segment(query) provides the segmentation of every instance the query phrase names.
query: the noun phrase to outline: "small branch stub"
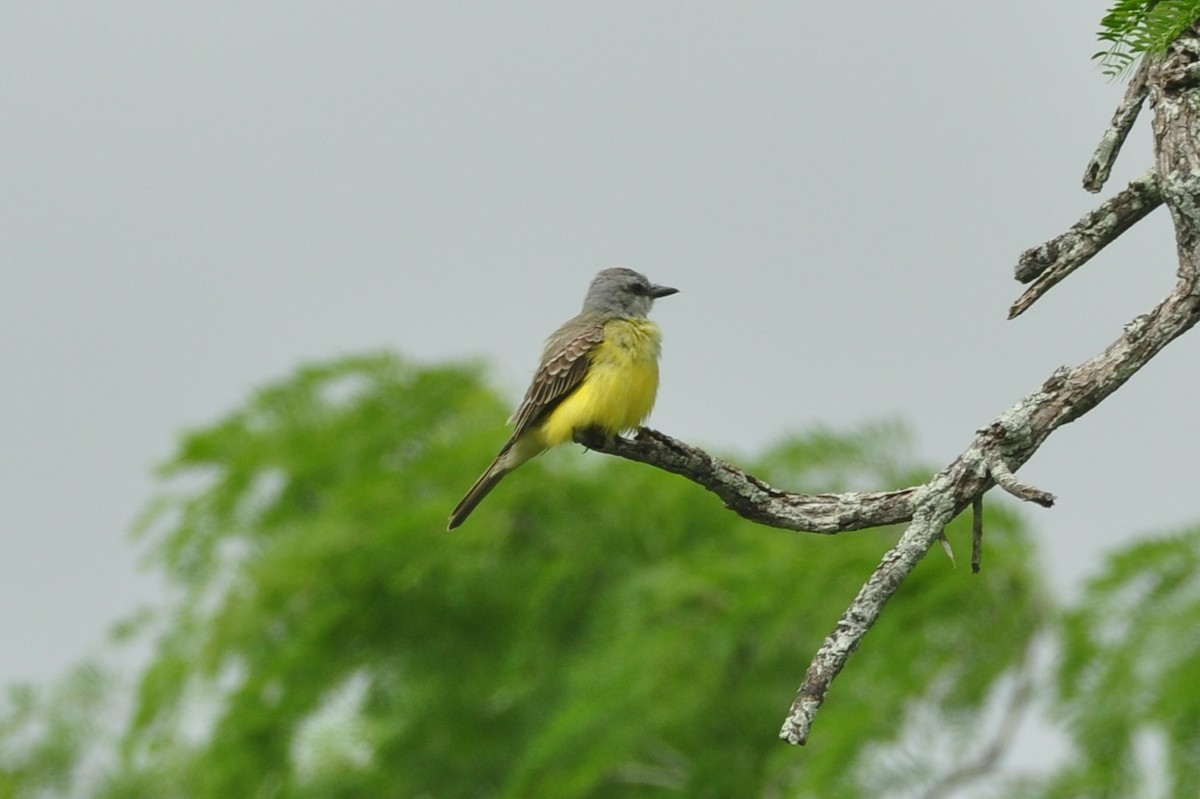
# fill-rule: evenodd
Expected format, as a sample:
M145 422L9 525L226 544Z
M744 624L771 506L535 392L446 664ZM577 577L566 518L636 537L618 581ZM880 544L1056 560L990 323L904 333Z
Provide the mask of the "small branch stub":
M1008 319L1015 318L1071 273L1086 263L1102 249L1164 202L1155 171L1151 170L1132 182L1123 190L1084 216L1066 232L1022 254L1014 271L1017 281L1032 284L1010 307Z
M972 502L972 557L971 564L972 572L977 574L981 571L983 527L983 497L979 494Z
M1055 501L1053 494L1020 482L997 453L993 453L987 463L989 473L996 484L1010 494L1023 501L1032 502L1047 508L1052 507Z
M1122 101L1115 112L1109 127L1105 132L1093 155L1087 164L1082 182L1085 189L1093 193L1099 192L1110 175L1111 169L1129 132L1134 124L1148 94L1148 85L1149 61L1144 57L1132 77Z

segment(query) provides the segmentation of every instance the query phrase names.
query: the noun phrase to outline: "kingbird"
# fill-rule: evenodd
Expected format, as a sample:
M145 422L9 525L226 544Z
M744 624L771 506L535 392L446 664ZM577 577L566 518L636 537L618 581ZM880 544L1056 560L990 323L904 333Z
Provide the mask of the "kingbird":
M610 436L639 426L649 414L655 401L659 380L658 362L661 346L661 331L647 316L655 299L677 293L678 289L652 284L644 275L627 268L617 267L600 271L592 281L579 314L562 325L548 338L539 366L524 399L508 421L516 425L511 436L487 470L478 479L450 515L448 530L458 527L504 476L550 447L573 441L576 431L597 429Z

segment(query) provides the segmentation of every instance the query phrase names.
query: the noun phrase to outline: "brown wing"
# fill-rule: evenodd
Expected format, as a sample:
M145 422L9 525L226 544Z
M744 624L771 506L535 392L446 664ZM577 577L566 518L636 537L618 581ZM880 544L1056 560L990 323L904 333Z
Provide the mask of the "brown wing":
M539 421L580 385L590 368L589 352L604 339L603 322L584 322L577 317L563 326L548 340L541 364L522 402L510 419L516 425L512 436L514 440Z

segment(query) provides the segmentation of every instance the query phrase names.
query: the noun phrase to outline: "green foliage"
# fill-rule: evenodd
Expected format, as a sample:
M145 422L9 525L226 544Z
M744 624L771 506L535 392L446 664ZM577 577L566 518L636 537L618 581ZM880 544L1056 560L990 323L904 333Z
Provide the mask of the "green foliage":
M1140 543L1111 557L1104 572L1090 583L1083 602L1065 618L1058 704L1077 748L1077 760L1054 781L1045 796L1074 797L1200 796L1200 530L1193 528L1176 535ZM1158 783L1152 795L1147 787Z
M1117 0L1102 19L1098 38L1107 44L1106 49L1093 54L1093 59L1098 60L1104 73L1110 77L1117 77L1125 73L1139 56L1165 53L1169 45L1200 18L1200 0Z
M39 691L29 686L11 686L0 706L0 799L13 799L50 793L62 795L71 788L86 783L86 776L81 773L85 757L100 733L97 718L105 707L104 698L111 690L111 678L91 663L75 667L62 683L49 692Z
M774 734L812 653L898 532L890 529L825 537L787 533L745 523L689 482L638 465L565 447L527 465L506 480L461 530L445 533L447 512L504 440L504 407L471 367L420 368L385 355L311 366L263 390L227 418L187 435L162 474L166 487L138 525L153 562L176 590L176 599L160 613L141 614L118 627L121 638L153 636L158 650L138 682L127 726L111 741L113 681L93 666L80 667L53 691L13 688L0 706L0 799L74 795L114 799L481 797L817 797L835 799L908 795L975 774L969 756L990 744L988 715L1014 671L1025 669L1034 636L1053 631L1061 657L1050 701L1076 746L1071 758L1049 776L988 786L1039 799L1200 795L1200 528L1137 545L1113 556L1075 609L1058 618L1034 568L1031 546L1013 513L988 502L984 572L955 569L936 551L916 568L833 687L806 748L784 747ZM910 445L899 425L879 425L848 434L818 430L782 441L748 466L773 484L817 491L908 485L927 478L905 455ZM958 518L947 531L962 557L969 549L969 523Z
M384 355L304 368L210 427L189 433L162 474L170 487L141 521L140 533L179 596L166 613L123 626L123 635L157 635L157 653L140 680L130 724L95 796L128 799L436 797L856 797L876 772L879 751L896 743L914 709L943 718L969 735L998 678L1019 663L1049 613L1026 539L1012 514L989 507L987 568L977 576L936 554L917 568L833 688L808 748L785 747L775 735L810 657L899 531L884 530L823 537L771 530L742 521L694 484L649 468L568 447L530 463L507 479L460 530L444 532L449 509L503 443L505 409L471 367L421 368ZM889 425L846 436L823 431L787 440L750 467L776 483L813 490L906 484L926 477L907 460L902 430ZM969 550L969 526L960 519L948 533L963 553Z

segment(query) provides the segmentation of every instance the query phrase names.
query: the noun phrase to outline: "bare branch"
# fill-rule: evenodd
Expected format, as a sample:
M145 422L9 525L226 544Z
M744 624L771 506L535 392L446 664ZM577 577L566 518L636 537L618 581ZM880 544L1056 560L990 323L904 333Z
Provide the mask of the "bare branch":
M947 477L954 496L954 512L959 512L992 486L997 470L1006 481L1015 467L1025 464L1053 431L1085 414L1124 383L1167 344L1195 324L1200 314L1200 298L1193 290L1196 278L1188 277L1154 309L1128 322L1120 336L1104 351L1074 368L1060 367L1041 388L1025 397L979 432L969 448L938 475ZM750 520L777 528L825 534L833 534L908 521L914 517L917 495L932 483L892 491L831 494L805 494L781 490L712 455L655 430L642 428L635 439L613 438L600 440L581 434L576 439L592 449L644 463L687 478L719 496L730 509ZM1030 488L1032 501L1044 501L1051 496Z
M1008 315L1009 319L1015 318L1054 286L1093 257L1103 248L1159 206L1162 202L1155 171L1151 170L1141 177L1131 182L1128 187L1084 216L1067 231L1037 247L1024 251L1015 269L1016 280L1025 283L1036 281L1013 303Z
M1086 168L1083 179L1083 185L1086 190L1093 193L1099 192L1110 175L1111 169L1129 132L1134 124L1148 93L1147 84L1149 61L1144 57L1130 80L1124 98L1116 110L1109 127L1105 132Z
M842 670L850 654L856 650L869 629L874 625L887 602L942 533L945 526L955 515L954 496L949 476L943 472L920 490L914 498L915 516L897 544L885 556L813 658L780 733L781 738L792 744L802 744L807 741L813 720L833 680Z
M718 495L730 509L753 521L785 529L829 534L913 520L896 546L888 552L813 659L780 736L792 743L804 743L829 686L878 617L884 605L938 537L946 523L995 484L996 473L1011 477L1012 468L1026 463L1054 430L1079 418L1115 391L1172 340L1185 332L1200 319L1200 296L1194 276L1187 277L1153 311L1133 319L1109 348L1074 368L1060 367L1043 386L997 417L956 460L926 484L897 491L810 495L780 490L700 450L651 429L641 429L636 439L580 440L591 448L651 465L685 477ZM1019 485L1013 477L1013 483L1036 497L1045 493Z
M1150 311L1131 320L1105 350L1073 368L1061 367L1040 387L993 420L958 458L923 485L895 491L810 495L780 490L698 449L652 430L642 429L635 440L580 435L577 439L593 448L658 467L691 480L719 496L728 507L748 519L779 528L828 534L911 521L898 543L889 550L814 657L780 734L786 741L803 744L831 683L877 619L885 604L955 516L997 483L1021 498L1048 506L1053 496L1019 482L1012 473L1026 463L1055 430L1083 416L1119 388L1164 347L1200 321L1200 67L1200 33L1191 30L1149 69L1147 81L1154 114L1158 177L1150 173L1065 234L1030 253L1046 253L1045 263L1081 263L1161 201L1167 204L1175 224L1179 258L1175 289Z
M1024 501L1032 502L1048 508L1053 506L1055 498L1052 494L1020 482L996 452L989 453L988 469L995 483L1010 494Z
M747 519L777 528L826 534L834 534L905 522L911 518L913 488L879 492L850 492L839 494L803 494L779 490L738 468L697 448L652 429L641 428L634 439L596 437L588 431L577 433L576 441L592 449L650 465L687 478L719 496L727 507Z

